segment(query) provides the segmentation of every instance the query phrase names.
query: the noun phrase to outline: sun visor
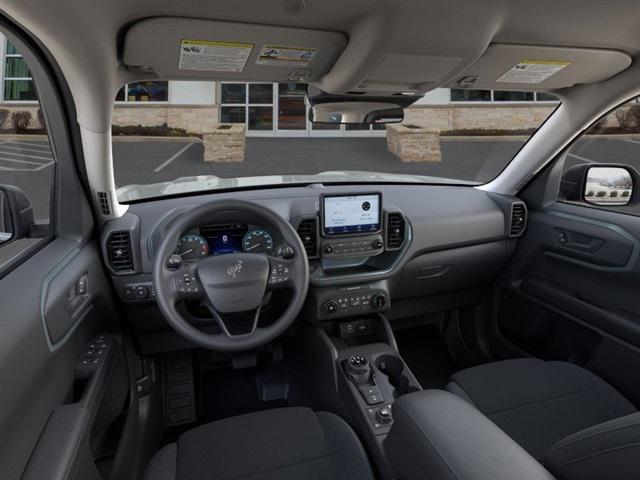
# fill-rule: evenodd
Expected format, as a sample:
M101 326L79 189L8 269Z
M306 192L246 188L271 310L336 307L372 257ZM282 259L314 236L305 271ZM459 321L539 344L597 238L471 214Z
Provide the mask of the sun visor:
M136 23L128 30L124 38L123 61L129 69L154 73L160 78L183 79L202 79L311 82L317 80L326 74L347 44L346 36L336 32L217 21L176 18L153 18Z
M447 86L454 88L492 89L501 90L551 90L568 87L578 84L596 83L608 79L627 68L631 63L631 58L623 52L599 49L517 45L509 44L494 44L489 46L485 52L474 64Z

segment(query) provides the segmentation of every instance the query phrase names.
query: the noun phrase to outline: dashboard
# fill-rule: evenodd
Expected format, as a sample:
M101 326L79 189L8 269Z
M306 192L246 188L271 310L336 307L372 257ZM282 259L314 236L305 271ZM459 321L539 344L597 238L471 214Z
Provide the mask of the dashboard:
M379 185L373 190L370 185L310 185L227 192L163 199L133 204L125 215L105 223L101 236L103 255L116 290L126 305L146 307L147 316L136 327L142 331L157 331L164 323L155 305L152 279L154 254L171 222L182 214L204 203L221 198L249 200L265 206L290 223L302 241L309 264L309 287L303 316L306 321L319 322L385 312L392 321L394 315L425 314L440 309L462 307L476 303L480 290L492 282L509 260L526 223L516 219L515 213L526 209L524 202L515 197L496 195L470 187L425 185ZM278 229L258 219L241 215L237 212L226 212L185 230L175 247L176 263L206 257L246 252L285 258L296 255L278 234ZM124 251L125 258L116 257Z

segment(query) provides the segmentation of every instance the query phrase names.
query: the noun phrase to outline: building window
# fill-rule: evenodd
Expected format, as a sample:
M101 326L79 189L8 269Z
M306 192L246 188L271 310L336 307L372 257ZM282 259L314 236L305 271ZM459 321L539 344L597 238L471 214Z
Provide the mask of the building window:
M493 100L497 102L530 102L534 101L534 92L518 91L498 91L493 91Z
M257 131L273 131L274 120L273 115L274 97L274 87L272 83L221 83L221 94L220 119L221 123L246 123L248 130Z
M559 99L555 96L550 94L542 93L538 92L537 94L536 92L536 101L557 102L559 102Z
M118 92L115 100L118 102L168 102L168 81L145 81L143 82L137 82L125 85Z
M544 93L539 93L528 91L512 91L488 90L451 89L450 94L451 102L519 102L523 103L536 102L559 102L558 98L552 95Z
M487 101L491 101L491 90L478 90L456 89L451 89L451 102L466 102Z
M34 83L32 79L31 74L22 56L8 40L6 43L4 72L4 85L3 92L5 101L37 101L37 96Z

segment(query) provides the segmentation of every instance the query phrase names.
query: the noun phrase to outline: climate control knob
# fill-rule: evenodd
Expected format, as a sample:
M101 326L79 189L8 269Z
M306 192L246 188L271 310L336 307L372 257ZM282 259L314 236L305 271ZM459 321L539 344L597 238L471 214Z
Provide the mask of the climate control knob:
M372 306L377 309L381 309L385 307L387 303L387 296L381 293L376 294L372 297L371 302Z
M337 302L333 301L329 301L324 304L324 309L325 313L329 314L333 314L337 312L338 308Z

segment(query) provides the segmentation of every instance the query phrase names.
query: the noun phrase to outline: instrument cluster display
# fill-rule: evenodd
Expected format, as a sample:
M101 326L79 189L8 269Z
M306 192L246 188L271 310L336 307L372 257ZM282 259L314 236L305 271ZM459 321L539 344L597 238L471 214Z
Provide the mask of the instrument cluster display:
M270 232L262 228L251 228L245 224L226 224L224 225L212 225L202 226L198 229L188 232L179 239L175 252L184 260L203 258L209 255L219 255L231 253L244 252L267 254L272 254L274 247L274 241Z

